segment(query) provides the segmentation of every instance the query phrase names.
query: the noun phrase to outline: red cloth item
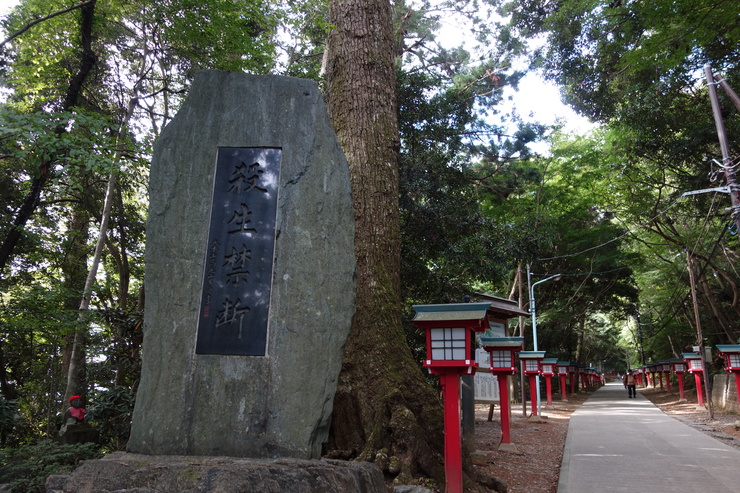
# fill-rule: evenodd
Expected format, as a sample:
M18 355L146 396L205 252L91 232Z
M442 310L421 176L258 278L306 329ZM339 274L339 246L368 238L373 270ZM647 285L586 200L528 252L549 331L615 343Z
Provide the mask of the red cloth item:
M71 402L75 399L81 399L81 396L76 395L69 397L69 402Z
M75 418L79 421L83 421L84 419L85 413L85 409L83 408L78 408L71 407L69 410L70 415Z

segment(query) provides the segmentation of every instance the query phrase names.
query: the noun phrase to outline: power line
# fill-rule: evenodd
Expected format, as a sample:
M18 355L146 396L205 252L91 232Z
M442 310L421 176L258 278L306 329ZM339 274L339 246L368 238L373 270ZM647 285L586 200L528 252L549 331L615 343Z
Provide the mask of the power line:
M545 258L539 258L540 261L551 260L574 257L605 246L634 233L638 229L644 228L648 227L649 223L655 220L664 214L678 203L685 195L680 196L666 208L648 221L638 225L639 227L633 229L629 229L626 233L598 245L585 249L580 252L558 256Z
M571 274L565 273L559 275L566 277L588 276L591 275L599 275L606 274L623 270L627 270L632 268L624 266L625 267L620 267L606 271L592 272L570 273ZM545 276L550 274L531 273L532 276Z

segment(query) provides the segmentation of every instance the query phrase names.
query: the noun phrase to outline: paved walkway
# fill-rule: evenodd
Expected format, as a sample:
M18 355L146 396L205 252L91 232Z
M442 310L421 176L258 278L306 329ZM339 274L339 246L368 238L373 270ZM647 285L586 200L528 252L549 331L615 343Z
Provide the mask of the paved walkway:
M740 493L740 451L704 434L666 415L638 392L638 397L630 400L622 383L610 383L595 392L571 415L560 474L558 493L602 493L625 492L673 493L680 492Z

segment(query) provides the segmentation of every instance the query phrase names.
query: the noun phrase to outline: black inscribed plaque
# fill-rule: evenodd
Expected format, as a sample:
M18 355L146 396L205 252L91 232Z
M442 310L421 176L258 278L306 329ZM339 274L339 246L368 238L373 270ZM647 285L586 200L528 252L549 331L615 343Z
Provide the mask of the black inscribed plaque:
M196 354L246 355L259 356L265 355L273 263L281 150L274 148L218 148L211 215L196 346Z

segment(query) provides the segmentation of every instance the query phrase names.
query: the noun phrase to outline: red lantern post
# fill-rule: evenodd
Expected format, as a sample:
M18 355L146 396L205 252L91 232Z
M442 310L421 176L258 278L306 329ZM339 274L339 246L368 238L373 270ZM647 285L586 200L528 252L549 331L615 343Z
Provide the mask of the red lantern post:
M633 370L636 381L636 385L640 387L642 387L643 378L642 367L638 367Z
M661 361L662 371L665 376L667 392L672 394L671 384L670 382L671 366L670 362L666 361Z
M519 354L520 360L524 362L524 374L529 377L531 417L538 417L537 400L537 394L536 381L540 371L540 362L544 359L545 351L521 351Z
M702 382L703 372L704 370L701 355L697 353L681 353L688 366L689 373L693 374L695 378L698 406L699 410L704 408L704 403Z
M557 366L557 358L546 358L541 361L540 366L540 371L541 375L545 377L546 383L547 406L552 406L552 387L551 378L555 375Z
M684 383L683 376L686 371L687 366L684 360L676 359L666 360L673 366L673 370L676 375L677 380L679 388L679 402L686 402L685 394L684 389Z
M524 341L523 337L479 337L480 343L486 351L490 352L490 371L497 376L500 398L501 431L502 435L499 450L518 452L516 446L511 442L510 433L510 412L508 388L508 376L515 374L517 370L515 359L516 353L522 350Z
M571 362L562 361L558 361L557 365L558 373L560 380L561 400L567 403L567 392L566 383L568 375L568 369Z
M578 363L571 362L569 366L569 370L570 384L571 393L576 394L578 393L578 380L577 376L578 370Z
M725 360L725 371L729 373L733 373L735 377L736 391L739 404L740 402L740 345L717 345L716 348L718 349L719 355Z
M577 365L578 369L578 373L580 381L581 388L585 390L587 390L589 386L588 384L588 380L586 368L587 368L585 364L578 363L580 364Z
M459 303L461 304L413 305L416 314L412 322L416 326L426 330L426 342L427 356L424 363L431 373L439 376L442 389L444 409L444 428L446 489L447 493L463 493L462 452L460 421L460 390L459 379L462 374L474 374L477 367L475 356L475 332L484 332L488 325L487 313L490 303Z

